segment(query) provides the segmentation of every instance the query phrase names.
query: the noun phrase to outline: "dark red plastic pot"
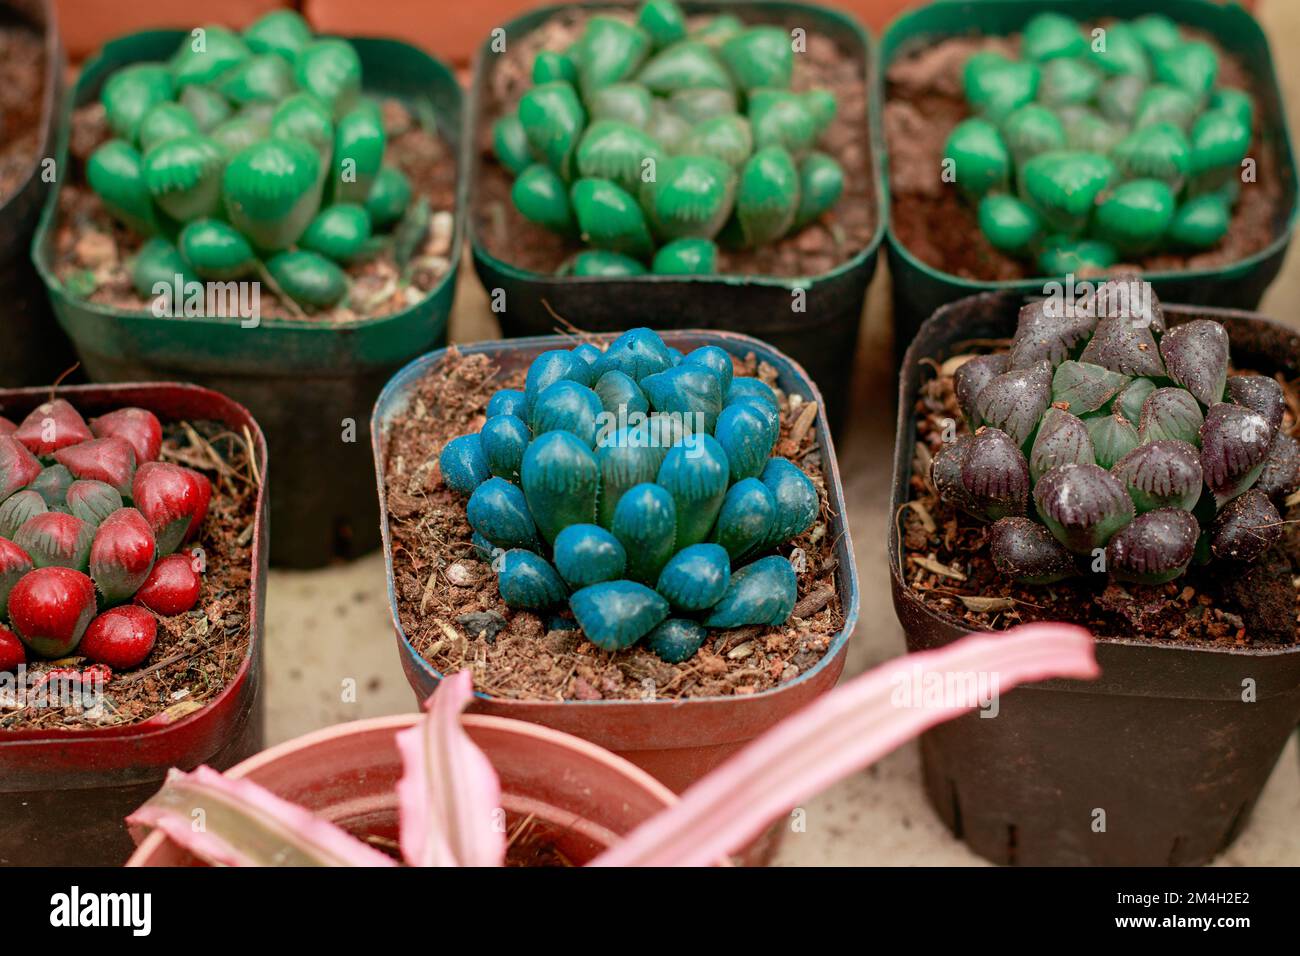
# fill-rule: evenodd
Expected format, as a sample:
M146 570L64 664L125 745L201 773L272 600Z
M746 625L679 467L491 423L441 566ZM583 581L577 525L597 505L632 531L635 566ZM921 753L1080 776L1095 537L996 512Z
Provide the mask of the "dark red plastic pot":
M27 179L8 198L0 197L0 301L4 307L3 332L5 347L0 350L0 388L50 384L76 361L69 340L54 320L42 282L30 260L30 243L51 185L43 175L43 160L54 155L54 140L63 86L64 58L51 0L8 0L0 5L0 21L18 21L30 25L44 35L45 64L40 117L40 138Z
M589 332L620 331L639 326L666 329L718 328L759 337L792 357L805 368L827 397L831 426L837 431L844 416L867 288L874 274L887 216L882 167L884 142L876 84L871 81L876 56L869 34L851 14L825 6L788 0L746 0L734 3L715 0L685 0L681 5L688 16L731 13L748 23L769 23L829 36L861 62L868 112L860 121L870 127L870 152L865 158L877 219L871 239L854 256L824 274L799 278L747 275L599 277L558 276L532 272L495 256L483 241L483 222L492 211L476 206L485 159L479 147L490 143L490 78L499 57L493 46L495 37L485 37L476 60L471 90L465 165L472 199L469 226L475 268L490 296L497 289L505 295L500 320L504 336L540 336L557 330L556 313ZM595 0L532 9L502 26L506 44L517 43L555 17L588 7L598 12L617 5L632 10L638 3ZM792 311L794 289L803 290L804 311Z
M1300 715L1300 646L1229 647L1149 642L1103 634L1096 639L1101 678L1089 683L1048 681L1022 687L1003 699L996 720L973 713L927 731L921 742L925 785L931 804L951 830L977 852L996 863L1034 865L1192 865L1205 863L1228 846L1241 830ZM914 403L923 378L932 374L927 358L942 362L970 340L1011 337L1022 298L1014 293L991 293L962 299L941 309L921 327L902 368L892 506L894 514L907 501L915 440ZM1165 316L1172 325L1203 317L1221 322L1230 333L1234 363L1243 368L1300 376L1300 332L1247 312L1165 305ZM894 604L911 652L949 644L969 631L969 626L922 603L899 576L900 543L896 529L890 536L889 552ZM1258 698L1249 704L1241 699L1249 679Z
M641 823L675 802L675 795L638 768L583 740L523 721L473 715L462 718L469 737L484 751L501 780L503 808L510 823L532 817L532 833L577 866L586 863ZM403 767L394 736L417 721L415 714L358 721L325 729L276 746L237 765L227 776L251 780L288 801L304 807L357 835L397 842L399 829L396 787ZM144 838L128 866L196 866L196 858L157 831Z
M822 450L832 519L827 533L834 542L838 560L837 583L844 611L844 624L820 663L776 689L745 696L643 701L530 701L478 696L473 711L531 721L586 739L627 759L678 792L719 764L744 744L832 687L843 669L848 640L856 625L859 608L857 577L837 464L820 393L798 364L769 345L746 336L710 331L663 332L665 342L685 351L707 344L717 345L739 356L752 352L778 369L782 389L819 404L816 432ZM418 359L395 376L380 396L372 426L389 587L390 607L403 666L419 701L429 697L443 676L417 653L402 630L393 583L393 558L386 506L383 442L393 417L400 412L413 388L446 354L443 349ZM460 347L462 354L488 354L507 373L524 367L540 352L573 342L552 336L473 344Z
M267 563L267 463L265 443L258 425L246 409L220 394L195 386L163 383L67 387L57 391L87 416L126 406L146 407L166 422L176 420L214 420L253 436L261 483L253 528L249 651L232 682L201 709L171 722L159 716L135 725L89 730L0 730L0 865L119 865L129 856L132 844L122 820L158 789L169 767L192 768L204 763L226 769L261 749L263 737L261 698L262 645ZM21 417L50 396L49 389L0 390L0 411Z

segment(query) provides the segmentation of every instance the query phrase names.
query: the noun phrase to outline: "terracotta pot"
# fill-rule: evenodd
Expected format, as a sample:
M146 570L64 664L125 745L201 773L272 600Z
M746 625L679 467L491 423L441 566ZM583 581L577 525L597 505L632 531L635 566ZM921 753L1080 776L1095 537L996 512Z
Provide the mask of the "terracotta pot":
M496 717L470 715L463 719L470 738L485 752L501 779L503 808L511 822L532 816L536 833L572 863L582 865L644 821L675 802L675 795L635 766L583 740L530 723ZM246 760L228 772L228 776L251 780L358 835L397 841L399 829L396 785L403 768L394 735L417 722L414 714L358 721L328 728L282 744ZM143 840L126 865L135 867L199 865L195 857L156 831Z
M267 464L265 442L256 421L244 408L218 393L186 384L126 384L110 386L73 386L57 391L87 416L126 406L147 407L163 420L204 419L220 421L239 434L246 428L252 435L262 480L253 524L249 650L232 682L199 710L174 720L161 715L138 724L98 729L0 730L0 865L118 866L129 855L132 844L122 819L157 790L170 766L190 769L203 763L226 769L261 749L263 738L261 692L262 652L267 564ZM0 390L0 406L6 414L23 415L49 397L49 389Z
M742 356L751 352L777 369L781 388L820 405L815 427L822 451L832 519L827 530L839 562L837 581L845 622L824 656L814 667L776 688L751 695L674 700L548 701L477 697L474 712L524 719L584 738L631 761L679 793L754 738L832 687L843 669L848 641L857 623L859 597L856 570L837 465L820 393L798 364L765 343L746 336L712 331L662 332L665 342L686 352L708 343ZM402 629L394 587L392 541L388 524L383 442L393 417L399 413L412 389L446 354L440 350L415 361L391 380L377 402L372 428L389 587L390 607L402 663L418 700L427 699L443 676L415 650ZM488 354L508 373L526 366L539 352L562 346L567 340L553 336L461 345L462 354Z
M64 60L57 23L49 0L8 0L0 4L0 12L29 24L44 35L45 67L40 116L40 135L32 165L25 181L0 203L0 301L5 307L4 326L6 347L0 351L0 386L10 387L49 384L76 362L70 342L54 320L41 280L30 260L30 242L51 186L43 176L42 160L54 155L55 137L63 86Z
M1202 864L1227 847L1242 829L1300 715L1300 644L1251 647L1140 641L1127 636L1099 636L1096 649L1102 677L1094 682L1047 681L1022 687L1002 700L997 720L970 713L925 733L921 742L925 787L932 806L952 831L985 858L1003 864L1145 866ZM1022 298L1014 293L991 293L963 299L941 309L921 327L902 368L891 515L907 503L915 438L914 401L932 359L942 363L962 341L1011 337ZM1300 375L1300 333L1250 313L1201 307L1163 306L1171 326L1203 317L1221 322L1229 332L1235 365L1270 374ZM899 576L900 544L897 530L890 533L889 556L894 604L911 652L947 645L969 632L970 626L921 602ZM1243 702L1243 688L1256 687L1256 700Z
M54 0L63 29L64 41L71 59L80 60L94 53L110 40L122 35L140 30L167 27L191 28L200 22L241 29L271 10L296 5L285 0L227 0L198 8L194 3L183 0L134 0L126 4L105 3L101 0Z

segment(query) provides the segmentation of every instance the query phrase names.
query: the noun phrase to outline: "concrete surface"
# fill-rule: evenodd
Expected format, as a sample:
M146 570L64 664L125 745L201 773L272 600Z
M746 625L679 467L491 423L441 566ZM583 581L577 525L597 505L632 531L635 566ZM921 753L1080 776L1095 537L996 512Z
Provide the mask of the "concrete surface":
M335 722L412 710L415 702L398 662L386 599L382 559L376 554L352 564L309 573L272 572L268 600L268 720L272 744ZM838 449L863 592L861 622L851 645L846 675L852 675L902 652L904 642L889 599L885 549L894 417L890 367L889 280L883 262L869 295L853 391L856 413ZM919 782L919 760L915 745L908 745L867 771L844 782L807 804L807 831L788 835L776 862L787 865L962 865L982 862L949 834L927 806ZM1300 865L1300 769L1295 738L1291 739L1243 835L1220 861L1225 864ZM1300 4L1290 0L1264 0L1259 15L1269 33L1282 77L1293 130L1300 129L1300 60L1289 53L1300 46ZM462 274L452 328L453 341L470 341L497 337L482 287L467 262ZM1300 323L1300 251L1294 246L1282 273L1264 300L1262 311L1278 319Z

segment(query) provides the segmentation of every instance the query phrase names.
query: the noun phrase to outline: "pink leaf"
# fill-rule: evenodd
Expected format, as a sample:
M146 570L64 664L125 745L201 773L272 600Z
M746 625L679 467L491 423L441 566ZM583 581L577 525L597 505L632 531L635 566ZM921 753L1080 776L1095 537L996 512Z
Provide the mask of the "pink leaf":
M351 836L344 830L250 781L228 778L205 765L188 774L173 768L160 791L126 820L138 842L148 829L158 829L195 856L212 865L247 866L394 866L396 861Z
M974 693L937 701L908 699L912 689L929 687L925 681L959 676L984 677L995 694L1019 684L1056 677L1093 678L1098 674L1091 635L1081 628L1060 624L1032 624L991 636L969 636L945 648L902 656L839 687L755 740L731 759L687 790L678 804L651 819L594 861L593 866L707 866L741 847L791 807L866 766L923 731L984 703Z
M487 757L470 739L461 725L461 714L473 697L471 672L466 669L444 679L425 705L427 713L416 725L396 735L403 762L403 774L397 786L400 808L400 842L405 860L415 866L502 866L505 857L506 838L499 780Z

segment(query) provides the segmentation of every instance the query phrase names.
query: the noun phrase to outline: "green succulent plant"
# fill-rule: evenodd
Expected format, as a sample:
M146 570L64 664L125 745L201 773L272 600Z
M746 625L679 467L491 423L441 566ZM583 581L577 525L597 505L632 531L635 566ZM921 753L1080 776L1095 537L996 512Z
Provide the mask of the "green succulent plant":
M716 346L704 346L683 357L651 330L640 327L618 337L603 351L591 345L542 352L528 367L524 389L501 389L490 398L481 430L452 439L440 453L439 466L446 485L467 498L466 513L479 554L497 570L500 595L510 607L539 610L568 605L586 637L605 650L619 650L639 642L673 663L693 656L712 629L784 624L796 605L797 581L789 559L774 551L813 526L820 508L815 485L795 463L773 454L781 426L776 393L758 378L735 377L732 356ZM691 255L681 245L675 253L684 263Z
M1079 23L1057 12L1033 16L1022 31L1019 60L988 51L971 55L963 71L965 98L974 115L953 128L943 151L958 190L977 206L980 231L997 250L1035 263L1040 272L1051 275L1109 268L1116 262L1165 251L1198 251L1215 247L1228 231L1240 168L1253 139L1254 105L1246 92L1217 85L1219 59L1210 45L1184 37L1175 23L1160 14L1108 24L1098 36L1084 32Z
M827 90L791 91L794 51L786 30L770 25L747 26L728 13L688 33L685 16L673 0L646 0L631 20L591 16L580 39L565 52L543 51L533 60L532 85L521 97L516 111L495 121L492 131L493 154L514 179L511 199L524 218L590 247L561 266L562 275L708 274L717 270L719 245L747 249L775 241L813 222L836 205L844 189L844 173L834 158L813 148L836 114L836 98Z
M1156 585L1180 578L1194 562L1250 563L1264 553L1282 533L1277 505L1300 485L1300 444L1283 428L1285 405L1280 384L1261 375L1230 375L1229 335L1221 324L1204 318L1169 327L1149 285L1130 275L1101 284L1075 309L1044 299L1023 307L1010 351L970 358L954 374L955 395L969 430L934 458L930 478L943 500L990 522L991 558L999 570L1021 583L1047 584L1101 565L1116 579Z
M331 308L347 296L350 282L341 267L396 241L403 220L419 211L410 182L402 171L384 163L387 143L380 106L361 94L361 65L354 47L342 39L317 39L298 13L280 9L263 17L240 34L214 25L190 32L169 62L133 64L116 71L104 84L101 98L113 136L86 161L86 179L109 213L146 241L132 267L133 284L144 297L157 281L173 282L176 275L222 281L258 274L303 310Z

